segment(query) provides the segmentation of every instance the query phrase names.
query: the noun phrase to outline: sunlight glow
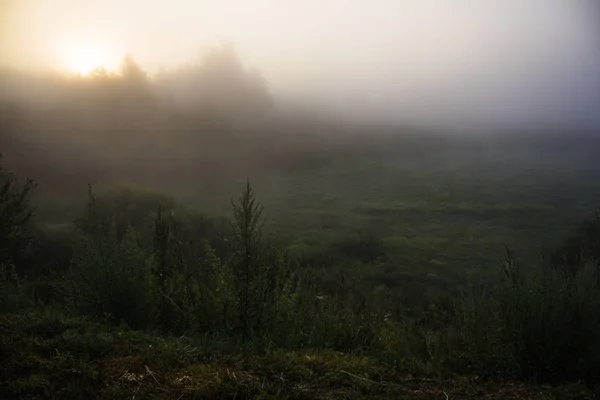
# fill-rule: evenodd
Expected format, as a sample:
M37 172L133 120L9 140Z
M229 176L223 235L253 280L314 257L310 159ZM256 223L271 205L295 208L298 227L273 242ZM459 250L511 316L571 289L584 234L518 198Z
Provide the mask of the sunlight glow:
M119 67L119 57L90 43L83 43L75 46L70 46L63 49L61 57L63 68L69 72L83 76L86 76L98 69L102 69L112 73L117 71Z

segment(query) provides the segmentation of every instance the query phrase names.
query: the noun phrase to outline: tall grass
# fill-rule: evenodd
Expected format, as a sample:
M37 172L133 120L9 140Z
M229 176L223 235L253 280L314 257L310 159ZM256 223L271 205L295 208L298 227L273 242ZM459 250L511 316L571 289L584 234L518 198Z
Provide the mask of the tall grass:
M597 339L600 335L600 274L597 264L590 262L581 267L576 273L542 264L526 269L510 265L500 282L492 291L471 293L458 304L455 325L464 345L461 355L466 367L481 374L492 375L500 374L517 378L534 378L550 381L562 379L591 381L600 377L600 343Z
M157 329L166 333L217 336L230 341L291 348L331 348L348 351L368 349L375 340L375 319L383 314L365 306L364 296L349 287L334 295L322 293L311 271L293 266L292 260L262 236L261 208L248 184L238 202L233 204L233 224L230 235L226 240L230 249L229 256L223 259L218 256L208 240L189 237L182 225L172 214L166 215L159 206L150 234L128 227L123 235L119 234L114 217L97 206L95 197L90 188L86 216L80 220L81 228L75 236L74 250L70 270L72 284L72 302L77 312L142 329Z
M90 187L86 212L78 222L78 231L65 237L72 241L73 251L68 277L71 284L67 303L73 312L142 330L153 330L168 334L216 338L264 351L268 346L291 349L312 348L369 354L401 371L442 374L457 372L492 377L534 379L551 382L581 380L591 384L600 379L600 271L594 257L587 263L577 257L577 266L544 262L531 266L521 266L508 251L498 281L463 294L450 311L433 305L416 316L397 312L389 301L362 293L344 273L335 290L325 290L311 270L296 263L264 236L262 208L248 182L238 202L232 204L232 227L219 243L227 247L218 255L208 236L193 236L188 226L158 205L158 212L145 212L133 225L117 219L113 209L99 206ZM18 268L8 259L0 261L0 289L1 311L8 312L33 304L25 299ZM23 232L29 213L23 192L22 197L0 196L0 206L18 204L18 224L3 239L15 238L11 232ZM374 257L381 247L376 242L360 239L356 249L345 247L347 253L358 251ZM585 237L588 250L598 242L587 229ZM571 238L568 248L576 248Z
M81 236L77 242L73 266L76 289L72 295L80 311L142 328L153 328L172 333L217 337L227 341L283 348L323 348L371 354L399 370L440 374L459 372L482 376L527 379L596 381L600 376L600 299L600 275L597 265L591 261L575 271L543 262L533 266L520 266L509 251L496 283L473 288L456 301L452 311L433 305L416 316L394 312L389 304L363 294L349 285L333 293L325 292L311 271L296 265L262 238L261 208L248 184L234 211L232 234L226 240L230 247L229 257L219 258L207 240L190 240L172 215L167 216L159 209L152 229L153 243L146 243L132 230L118 239L111 219L94 216L92 195L90 200L88 233Z

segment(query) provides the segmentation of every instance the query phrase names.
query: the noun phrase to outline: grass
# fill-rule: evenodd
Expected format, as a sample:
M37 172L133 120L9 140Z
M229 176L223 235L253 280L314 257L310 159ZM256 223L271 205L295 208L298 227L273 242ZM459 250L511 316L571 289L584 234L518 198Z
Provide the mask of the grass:
M28 232L28 186L18 195L13 178L0 167L0 399L120 399L253 398L336 399L340 398L453 399L589 399L600 393L600 287L600 218L565 242L563 237L596 207L600 194L596 140L568 131L556 137L548 132L467 136L388 127L318 122L308 115L254 121L229 118L238 112L196 90L201 103L186 111L162 96L175 87L148 91L122 76L46 85L74 101L56 103L51 116L33 103L10 106L0 138L16 173L41 182L33 194L35 230ZM244 92L241 107L265 100L264 91L246 87L249 78L229 52L221 54L234 64L222 83L229 93ZM240 204L232 223L230 201L249 178L269 216L264 232L255 227L254 200ZM534 262L543 245L555 250L559 242L576 263L563 268L546 261ZM209 77L197 64L194 81L202 86ZM87 182L99 191L89 192L87 213L84 203ZM270 234L270 242L260 240L261 233ZM31 246L26 245L28 233L34 233Z
M559 228L558 237L566 227L563 223L591 211L600 189L600 185L588 181L584 168L564 173L568 176L561 179L551 170L541 171L522 177L513 175L510 159L492 172L487 170L493 162L477 160L456 171L446 171L444 165L427 159L416 165L401 165L381 158L365 165L349 163L328 166L318 173L312 171L267 178L253 180L269 213L273 229L285 230L286 225L293 228L301 237L303 232L338 231L373 226L385 234L395 234L448 237L462 230L457 221L468 227L478 243L484 243L489 236L477 234L484 230L498 230L496 237L516 243L535 230L543 239L550 223L554 232ZM321 230L324 218L331 226ZM521 168L526 169L527 163L521 162ZM531 243L531 237L522 247ZM535 159L528 164L534 165Z
M600 185L589 178L589 165L575 165L560 171L547 166L536 168L534 160L468 159L457 162L426 156L420 162L366 157L332 163L309 171L250 171L269 219L265 230L300 264L308 265L323 287L337 287L340 276L350 277L380 313L367 314L349 307L319 311L294 302L308 292L292 292L281 300L291 314L278 319L277 331L241 346L230 333L189 310L180 276L165 288L179 306L177 318L187 323L186 336L170 337L151 321L160 311L155 303L162 294L144 288L157 286L148 273L154 269L150 231L143 227L154 218L153 204L165 196L133 185L106 190L98 205L118 214L119 237L127 225L135 225L136 233L123 242L114 236L106 254L91 242L82 247L78 267L85 274L88 308L38 306L17 291L0 293L0 366L0 398L250 398L331 399L339 398L454 399L593 399L593 384L565 383L565 376L596 374L595 347L597 288L586 286L583 278L574 286L565 285L560 277L534 277L518 290L463 297L470 283L489 282L495 275L506 245L516 250L522 265L530 265L544 245L555 245L594 208L594 200L600 198ZM213 223L194 213L197 208L218 219L226 214L215 201L237 196L223 188L206 199L191 197L192 212L171 202L167 202L183 220L182 231L209 239L219 257L213 267L227 267L226 241ZM47 259L57 260L66 272L64 259L75 240L63 214L61 221L44 220L48 227L38 235L46 241L36 258L47 272L58 268ZM39 301L59 305L62 297L44 278L24 283ZM196 286L196 302L222 295L227 275L216 275L216 287ZM535 374L559 371L563 362L572 369L557 377L555 388L534 383ZM105 305L113 314L84 319L81 314L96 312L97 295L114 294ZM127 307L135 303L142 332L118 325L120 320L134 317ZM573 326L569 302L586 317L580 329ZM214 306L218 301L193 310L221 319ZM395 308L393 326L383 323L382 310ZM95 289L107 271L117 280ZM570 351L564 352L580 332L583 336ZM206 258L192 265L206 268ZM582 364L570 357L582 354ZM451 315L453 324L442 322Z
M552 246L563 238L577 223L595 209L600 195L600 185L591 176L597 167L593 164L575 162L577 155L567 155L552 162L542 159L546 155L497 154L493 151L457 155L450 151L445 153L403 158L368 154L361 157L336 159L317 169L289 171L250 169L236 180L229 180L220 187L206 192L200 183L197 188L190 187L186 201L188 205L214 217L229 217L229 199L236 196L246 177L251 180L268 214L268 230L288 243L290 249L317 251L358 232L366 232L387 242L389 255L403 255L402 264L418 272L433 259L456 270L494 269L505 245L514 249L523 259L534 260L542 246Z
M487 279L497 268L506 246L512 248L523 262L534 262L543 249L553 247L598 206L597 200L600 196L600 185L589 177L595 166L557 160L553 163L542 163L535 155L530 158L517 155L503 158L484 153L479 157L465 157L454 160L425 156L417 161L368 156L359 161L335 162L316 171L254 173L253 180L269 215L269 229L287 241L290 251L303 255L318 253L331 254L332 246L361 232L380 238L385 246L385 268L374 267L368 263L356 271L361 278L374 277L375 271L385 269L388 273L376 279L398 287L403 285L404 277L409 274L427 290L427 275L434 274L452 281L451 286L458 290L467 279Z
M475 376L454 376L443 379L400 373L369 356L337 353L329 350L288 351L264 348L260 354L211 339L167 338L111 326L81 318L68 317L57 311L30 310L16 314L3 314L0 318L2 333L0 337L0 396L4 399L71 399L88 397L102 399L146 398L151 399L257 399L364 399L370 398L395 399L593 399L591 393L581 385L566 385L554 387L514 382L489 382Z

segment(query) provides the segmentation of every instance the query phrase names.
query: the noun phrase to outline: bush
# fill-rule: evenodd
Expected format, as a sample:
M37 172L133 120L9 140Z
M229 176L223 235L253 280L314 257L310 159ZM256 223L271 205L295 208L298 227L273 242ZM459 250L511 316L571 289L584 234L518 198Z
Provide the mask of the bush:
M600 262L600 210L592 216L581 223L577 228L551 255L550 261L554 266L562 269L568 271L573 275L579 269L584 261L597 263Z
M548 381L563 380L584 380L589 382L600 378L600 343L597 339L600 335L600 274L594 264L585 264L574 274L540 265L530 271L521 271L511 261L500 286L490 295L471 295L464 298L457 310L457 324L462 337L464 347L455 350L466 363L466 368L490 375L501 374L518 378L535 378Z
M162 327L171 332L185 332L190 330L194 333L205 332L226 331L229 325L230 309L234 303L230 293L231 278L207 240L203 239L198 241L189 236L189 232L179 229L180 225L172 216L164 216L160 206L155 221L153 234L154 276L156 280L160 298L159 320Z
M119 239L115 220L97 213L95 199L90 188L87 217L84 222L87 231L80 231L76 239L71 267L71 276L73 283L73 296L74 304L81 313L107 318L116 323L124 322L133 328L148 328L154 326L157 310L157 288L152 272L152 254L141 247L136 233L128 228Z
M30 194L35 185L33 181L28 179L23 186L17 188L17 180L14 175L4 170L0 162L0 264L5 266L19 261L23 254L29 243L29 236L27 228L27 224L32 215L33 210L29 202ZM0 161L2 157L0 153Z
M19 284L12 276L7 279L6 274L13 275L15 271L5 265L0 265L0 314L5 313L19 312L31 307L34 305L30 296L27 295L25 287Z
M50 280L46 278L43 278L28 282L25 286L25 289L27 294L35 304L46 306L53 306L64 307L68 305L70 290L68 283L63 280Z
M63 278L68 272L69 266L73 253L73 227L69 224L36 225L31 228L31 245L30 250L24 260L26 264L21 268L29 279L50 279Z
M293 268L289 258L264 237L262 208L248 182L238 202L233 204L233 218L230 234L220 242L227 257L221 257L206 237L217 238L219 234L210 221L202 219L181 221L158 202L158 211L150 210L150 203L118 222L122 207L99 205L90 188L86 214L78 221L80 228L73 236L74 244L70 266L71 304L81 313L128 325L137 329L159 329L167 333L213 338L225 338L263 348L268 343L285 348L324 348L355 352L368 352L401 370L434 373L453 371L487 376L525 379L598 381L600 375L600 295L600 273L594 258L587 264L583 258L575 269L556 268L542 262L534 268L523 270L508 250L500 282L492 287L474 288L456 303L454 309L433 305L413 316L400 309L393 289L380 288L377 303L369 303L345 268L338 281L319 281L314 270ZM14 281L9 290L1 290L6 311L31 306L24 295L28 290L37 304L64 306L67 292L61 282L47 280L47 275L21 286L13 266L2 264L2 282ZM373 259L382 252L380 240L364 236L341 249L353 258ZM71 236L66 231L55 239L65 245ZM49 257L61 261L67 249L64 245L57 256ZM594 244L590 233L584 243Z
M114 219L115 228L119 239L123 238L126 231L131 228L139 232L149 233L147 227L151 226L151 222L155 216L157 207L160 204L165 211L172 211L176 206L176 202L171 197L138 185L115 184L102 187L94 197L94 213L99 217L106 219ZM87 209L75 222L75 227L89 233L94 228L89 226L88 214Z

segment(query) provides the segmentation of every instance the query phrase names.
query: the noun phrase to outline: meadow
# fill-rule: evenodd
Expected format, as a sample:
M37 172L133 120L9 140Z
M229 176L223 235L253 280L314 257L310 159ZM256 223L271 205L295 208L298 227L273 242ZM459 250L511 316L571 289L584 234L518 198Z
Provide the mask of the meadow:
M245 182L241 177L204 196L196 190L176 196L134 183L101 183L87 201L116 224L97 237L85 226L85 202L78 196L48 203L36 201L42 212L31 217L34 228L33 251L21 259L30 263L12 283L5 264L2 328L3 383L0 390L6 398L74 397L89 394L103 398L143 395L152 398L535 398L592 398L593 375L585 385L561 381L561 361L546 373L517 360L563 343L553 337L554 305L539 303L548 289L564 300L572 296L558 275L540 289L538 279L512 293L502 292L502 268L507 266L507 250L526 271L524 275L538 277L535 266L548 249L558 248L594 211L600 191L597 163L580 152L556 153L546 150L475 149L454 148L402 158L376 153L339 157L315 168L287 170L259 169L251 171L254 191L264 207L266 219L262 232L286 256L270 261L294 273L295 288L274 286L277 320L240 342L235 315L219 317L203 311L215 325L200 322L193 306L169 311L171 318L190 319L184 324L160 321L159 299L146 295L158 282L146 280L154 273L145 263L155 257L159 204L191 229L193 238L207 238L215 250L206 250L200 242L194 248L206 273L206 257L213 257L213 272L232 267L231 250L223 240L231 235L231 202ZM549 335L538 350L510 350L510 336L477 338L477 331L488 324L506 330L507 319L486 321L495 308L510 305L520 318L531 318L531 311L550 312L549 320L536 327L520 326L518 335ZM115 274L123 297L108 301L101 310L80 301L82 287L102 278L83 264ZM542 290L531 303L515 303L513 298L533 289ZM111 263L97 259L103 246L117 258ZM310 300L328 293L331 305L311 304ZM485 287L492 288L507 297L485 297ZM127 223L135 229L135 237L122 236ZM302 286L298 276L311 276L310 285ZM470 342L479 340L485 350L469 348ZM596 300L585 290L578 301ZM566 343L578 332L562 332ZM223 288L204 288L221 297ZM134 275L120 276L112 265ZM201 295L196 301L220 304ZM536 361L554 362L547 353ZM581 379L594 372L583 366ZM561 308L560 316L568 319L569 311ZM89 275L77 275L76 264ZM478 298L485 306L469 305ZM94 239L80 247L86 235ZM174 299L178 280L168 298Z
M596 212L600 195L599 164L594 157L595 146L586 147L586 141L572 144L563 151L530 143L505 143L497 139L471 137L437 148L415 137L399 143L393 138L374 139L381 142L378 148L334 157L327 163L310 168L285 169L281 167L246 170L209 193L192 185L181 196L182 204L213 217L226 218L230 215L230 201L249 178L267 212L266 231L277 239L290 254L334 276L344 271L352 273L367 291L380 286L425 305L434 300L440 300L450 292L455 296L470 285L493 281L509 247L524 264L534 264L543 255L558 246L579 227L580 222Z
M43 79L28 83L41 89L28 99L16 87L0 104L0 254L0 398L152 398L156 399L255 398L591 399L599 394L600 370L600 245L600 218L596 212L600 195L600 166L598 137L577 131L456 132L343 122L311 113L271 108L267 90L228 51L209 55L209 63L174 72L167 79L150 81L130 59L126 75L99 73L80 80Z

